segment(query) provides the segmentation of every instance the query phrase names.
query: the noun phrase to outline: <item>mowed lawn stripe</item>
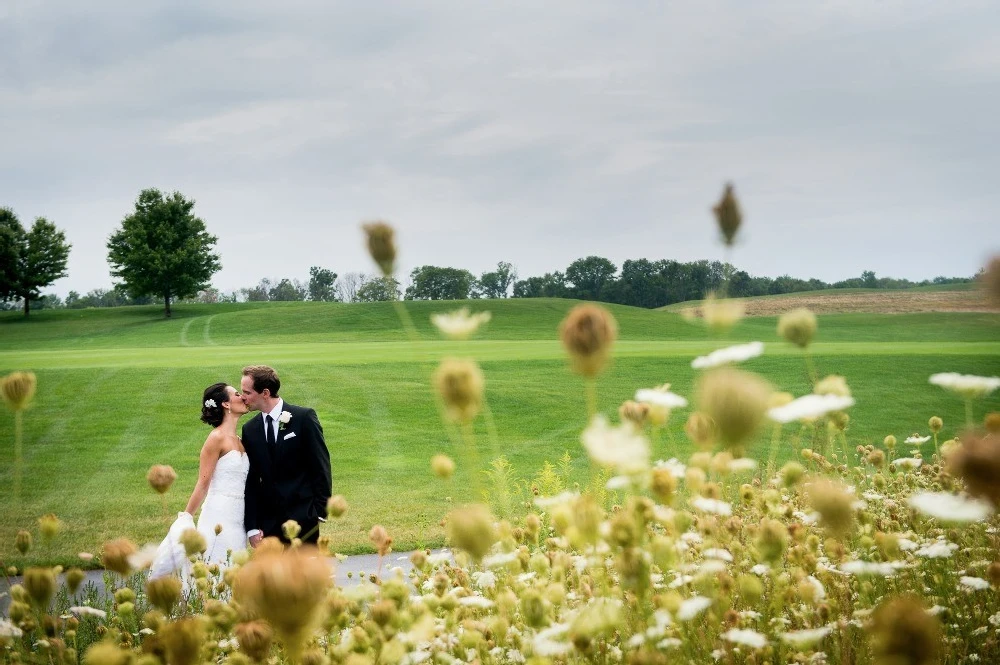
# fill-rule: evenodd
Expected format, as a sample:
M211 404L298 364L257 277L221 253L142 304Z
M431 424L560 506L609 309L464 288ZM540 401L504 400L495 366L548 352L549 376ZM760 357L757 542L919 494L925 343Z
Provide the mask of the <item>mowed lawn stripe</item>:
M447 356L473 357L481 361L506 360L547 360L561 358L566 354L557 340L497 341L490 340L462 342L432 341L415 344L407 342L356 342L310 343L238 346L95 349L59 349L44 351L0 351L0 371L23 369L70 369L116 367L194 367L223 364L232 366L234 371L247 364L263 363L279 366L298 364L326 364L349 365L392 363L434 363ZM829 342L812 344L809 351L816 356L873 355L994 355L999 359L992 371L1000 370L1000 342ZM730 342L690 341L619 341L615 347L615 357L695 357L725 346ZM788 356L802 355L800 350L783 342L765 343L765 355Z

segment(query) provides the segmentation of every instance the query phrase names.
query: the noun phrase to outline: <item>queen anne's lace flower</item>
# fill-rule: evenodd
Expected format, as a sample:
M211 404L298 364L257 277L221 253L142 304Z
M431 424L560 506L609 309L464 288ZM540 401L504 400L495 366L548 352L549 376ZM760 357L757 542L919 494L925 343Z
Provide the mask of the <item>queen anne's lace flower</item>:
M620 474L634 474L648 469L650 450L648 440L630 425L611 426L603 416L597 416L582 434L581 439L591 459L599 465L617 470Z
M931 436L920 436L915 434L905 439L904 443L911 445L920 445L927 442L931 439Z
M727 516L732 514L732 507L729 503L719 500L699 496L691 500L692 507L702 511Z
M657 389L642 389L637 391L634 396L635 401L642 402L668 409L681 408L688 406L688 401L684 398L668 390Z
M741 362L762 355L764 348L763 342L756 341L750 343L732 346L714 351L706 356L701 356L692 361L691 366L695 369L706 369L729 363Z
M823 627L784 632L779 635L781 640L795 647L800 648L806 647L815 644L821 640L832 631L832 626L823 626Z
M721 635L722 638L730 642L743 645L757 649L762 648L767 645L767 638L762 634L754 630L742 629L730 629Z
M984 590L990 588L990 583L986 580L978 577L966 576L962 576L959 581L960 585L969 589L976 590Z
M855 400L848 396L809 394L794 400L786 405L770 409L767 413L768 417L779 423L787 423L800 420L817 418L831 412L841 411L855 404Z
M956 393L966 398L980 397L990 393L1000 387L1000 377L987 377L972 375L965 375L953 372L935 374L930 377L929 382Z
M451 339L463 340L468 338L477 331L481 325L490 321L492 315L488 312L479 312L471 315L469 308L464 307L453 312L432 314L430 318L432 322L442 334Z
M694 596L683 601L682 602L676 614L678 620L683 621L688 621L694 618L706 610L712 603L711 599L701 596Z
M956 522L969 522L982 521L988 518L993 512L991 504L982 500L944 492L933 492L923 491L911 495L908 500L910 506L922 514L942 520Z

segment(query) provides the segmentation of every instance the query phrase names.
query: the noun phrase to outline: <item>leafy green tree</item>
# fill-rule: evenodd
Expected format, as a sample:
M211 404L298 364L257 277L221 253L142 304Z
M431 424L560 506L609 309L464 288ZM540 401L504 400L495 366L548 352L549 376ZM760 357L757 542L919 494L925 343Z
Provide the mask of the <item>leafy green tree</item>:
M357 290L354 302L378 302L399 300L401 296L400 282L392 277L386 277L376 276L364 282Z
M274 301L300 301L305 300L307 294L305 288L297 280L293 281L285 277L269 291L269 300Z
M535 298L539 297L558 298L568 297L568 288L566 284L565 276L560 270L553 273L547 273L543 276L536 276L515 282L513 290L513 298Z
M310 279L308 287L309 296L309 300L314 301L321 301L328 302L337 300L335 285L338 275L330 270L313 265L310 269Z
M483 297L488 298L507 298L510 287L517 281L517 271L510 263L501 261L497 265L496 270L483 273L480 277L477 285L479 294Z
M587 300L600 300L604 287L614 280L617 269L616 265L606 258L595 256L590 256L575 261L569 265L566 271L566 279L572 287L571 293L574 297Z
M205 222L193 214L194 201L187 199L178 191L167 196L153 188L141 191L135 203L135 210L123 220L122 225L109 239L108 245L112 276L120 278L131 296L155 295L163 298L166 318L171 316L171 303L173 299L194 297L199 291L209 287L211 276L221 268L218 255L213 250L218 239L207 232Z
M427 266L421 266L412 270L410 275L411 285L406 289L405 300L461 300L469 298L471 289L476 280L472 273L466 270L447 267Z
M26 232L14 212L8 208L0 208L0 298L7 300L18 298L23 301L24 316L28 317L32 302L41 302L41 289L66 276L66 266L71 245L66 242L65 234L43 217L37 217L30 230Z

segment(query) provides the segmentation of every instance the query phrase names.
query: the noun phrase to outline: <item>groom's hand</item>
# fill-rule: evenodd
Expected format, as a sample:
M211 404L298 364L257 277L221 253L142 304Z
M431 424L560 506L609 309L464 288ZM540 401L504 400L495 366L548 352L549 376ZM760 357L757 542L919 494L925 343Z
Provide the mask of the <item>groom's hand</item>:
M254 535L249 538L249 543L253 548L257 548L262 540L262 535L258 533Z

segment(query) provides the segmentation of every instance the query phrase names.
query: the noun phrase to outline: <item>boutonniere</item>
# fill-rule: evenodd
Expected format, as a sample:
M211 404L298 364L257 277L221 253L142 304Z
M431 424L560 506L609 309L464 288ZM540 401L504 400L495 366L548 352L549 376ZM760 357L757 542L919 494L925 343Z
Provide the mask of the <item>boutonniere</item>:
M287 411L282 411L278 417L279 427L279 431L285 430L285 427L292 417L291 413Z

